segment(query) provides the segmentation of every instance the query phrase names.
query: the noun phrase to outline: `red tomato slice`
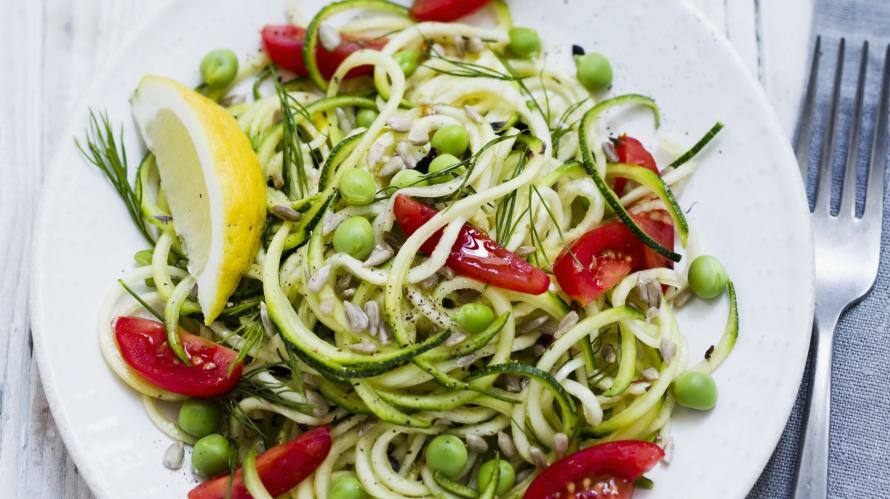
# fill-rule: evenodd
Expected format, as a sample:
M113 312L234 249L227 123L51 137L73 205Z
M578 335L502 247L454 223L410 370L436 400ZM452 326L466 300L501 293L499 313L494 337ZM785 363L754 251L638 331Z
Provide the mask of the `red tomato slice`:
M117 344L124 359L131 367L153 384L165 390L194 397L211 397L230 392L240 380L243 365L238 364L228 373L229 367L236 360L237 352L201 337L180 331L183 347L192 360L192 366L187 366L180 361L169 347L165 328L162 323L152 320L127 316L117 317L113 324Z
M295 487L313 472L324 461L330 450L332 441L328 426L322 426L302 434L295 439L268 450L256 458L256 468L261 481L271 496L278 496ZM206 481L190 491L188 495L188 499L224 499L229 488L229 475L225 474L214 479ZM230 499L248 499L252 497L244 485L242 470L240 466L233 475Z
M466 224L461 230L445 264L457 273L501 288L537 295L546 292L550 283L550 279L545 272L491 240L485 232ZM407 235L414 233L438 212L434 209L403 195L397 195L393 207L394 214L403 232ZM441 236L441 229L423 243L420 251L432 253Z
M262 40L264 49L272 60L280 67L293 72L301 76L307 76L308 72L304 66L302 53L306 30L292 25L267 25L262 30ZM332 51L328 51L319 43L316 50L316 59L320 72L324 78L329 79L344 60L355 51L365 48L380 50L385 44L387 40L382 38L371 40L341 34L342 43ZM371 73L373 66L361 66L349 71L346 76L353 77Z
M559 285L568 296L586 305L616 285L625 277L634 271L671 265L669 260L647 247L620 221L614 221L595 228L571 244L570 251L563 251L554 262L553 271ZM661 209L632 215L637 224L648 234L661 244L672 249L674 242L673 226L669 214Z
M490 0L416 0L410 10L412 17L419 20L449 22L470 14L478 10L487 4Z
M524 494L524 499L556 499L566 497L573 497L581 499L629 498L633 491L635 481L664 457L663 449L652 443L643 441L627 440L606 443L587 448L559 460L542 471L531 484Z
M624 134L612 140L619 163L643 166L656 174L660 173L653 157L638 140L625 134ZM614 191L620 196L623 192L627 184L627 179L621 178L616 178L613 187Z

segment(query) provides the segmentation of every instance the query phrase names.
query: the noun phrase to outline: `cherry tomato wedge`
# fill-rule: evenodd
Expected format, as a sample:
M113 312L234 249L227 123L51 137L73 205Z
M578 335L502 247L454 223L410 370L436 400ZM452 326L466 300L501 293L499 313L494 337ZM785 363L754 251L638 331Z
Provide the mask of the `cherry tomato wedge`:
M466 223L462 228L445 264L458 274L478 280L500 288L537 295L546 292L551 280L544 271L534 266L490 239L486 233ZM432 208L401 194L396 196L393 208L394 214L403 232L407 235L414 233L438 212ZM423 243L420 250L428 254L433 251L442 234L441 229Z
M324 461L330 450L332 440L328 426L322 426L302 434L295 439L267 450L256 459L257 474L271 496L278 496L293 488L312 473ZM228 473L200 484L189 492L188 499L226 499L230 479ZM242 470L240 466L234 474L229 499L248 499L252 497L244 485Z
M634 271L671 265L668 260L643 244L623 222L617 220L595 228L571 244L568 251L563 251L554 262L553 271L559 285L565 293L585 306L616 285L625 277ZM637 224L648 234L661 244L672 249L674 242L673 226L669 214L662 209L632 215Z
M308 72L304 66L302 53L306 30L292 25L267 25L262 30L262 40L264 49L275 64L300 76L307 76ZM379 50L385 45L387 39L379 38L370 40L341 34L342 43L332 51L327 51L319 42L316 52L316 59L320 72L324 78L329 79L340 65L349 55L358 50L368 48ZM346 76L352 77L369 74L373 71L373 66L361 66L349 71Z
M192 366L187 366L179 360L169 346L164 325L157 321L127 316L117 317L113 324L116 341L123 358L128 364L151 383L165 390L194 397L210 397L220 395L231 391L239 381L242 371L242 364L235 365L230 374L228 370L237 357L237 352L201 337L180 331L183 347L192 360Z
M625 134L624 134L612 140L619 163L643 166L655 173L659 173L656 163L653 157L638 140ZM623 192L627 184L627 179L621 178L617 178L614 183L613 190L620 196Z
M530 485L524 495L524 499L555 499L569 497L581 499L629 498L633 491L635 481L665 456L663 450L654 443L632 440L605 443L587 448L559 460L542 471Z
M416 19L424 21L434 21L449 22L470 14L478 10L487 4L490 0L416 0L410 10L411 15Z

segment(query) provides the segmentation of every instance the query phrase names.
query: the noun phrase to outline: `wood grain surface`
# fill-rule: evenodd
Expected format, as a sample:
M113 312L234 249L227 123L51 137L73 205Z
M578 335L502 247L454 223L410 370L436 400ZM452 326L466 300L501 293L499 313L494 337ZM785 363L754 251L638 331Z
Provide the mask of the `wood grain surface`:
M71 147L73 138L59 135L67 128L69 116L92 77L129 31L162 3L150 0L0 0L0 109L0 498L87 498L92 496L66 451L44 397L32 351L29 326L28 301L30 240L43 176L58 147ZM730 40L751 74L761 82L786 131L792 131L804 75L812 7L812 0L688 0Z

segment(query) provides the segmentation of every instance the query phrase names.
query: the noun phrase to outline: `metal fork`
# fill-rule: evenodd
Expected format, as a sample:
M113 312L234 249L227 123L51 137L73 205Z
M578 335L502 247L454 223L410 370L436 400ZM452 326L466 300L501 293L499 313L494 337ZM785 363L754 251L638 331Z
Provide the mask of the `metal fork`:
M815 246L816 305L813 338L813 372L795 488L795 499L827 497L832 354L833 337L840 315L869 292L875 281L879 265L886 162L890 76L890 45L885 52L876 125L870 153L866 192L862 216L857 215L857 174L868 61L868 42L863 43L859 68L853 116L849 132L842 138L836 129L845 54L845 40L839 42L828 121L821 139L821 158L818 165L817 186L812 212ZM819 66L821 38L817 38L795 146L795 150L805 183L810 160L810 145ZM846 159L839 211L834 215L831 208L832 168L840 140L846 141Z

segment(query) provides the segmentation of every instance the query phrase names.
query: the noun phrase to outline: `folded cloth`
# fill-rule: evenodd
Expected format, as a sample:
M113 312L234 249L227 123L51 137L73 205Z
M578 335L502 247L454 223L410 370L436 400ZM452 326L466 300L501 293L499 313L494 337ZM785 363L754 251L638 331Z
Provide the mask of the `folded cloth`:
M835 335L831 409L829 472L829 498L890 498L890 360L890 223L890 203L885 203L881 266L874 288L864 300L850 308L842 317ZM857 75L863 42L869 41L869 65L866 96L866 118L859 151L870 151L884 54L890 39L890 0L815 0L813 38L821 36L822 55L814 137L821 137L825 126L835 62L841 37L846 41L843 89L838 127L839 137L847 137L851 120ZM753 498L779 498L792 496L801 437L801 429L810 370L809 365L794 409L781 439L769 463L749 495ZM834 157L836 185L840 185L846 147ZM810 165L810 184L817 169ZM863 157L859 166L862 173L867 166ZM864 185L861 179L857 190L863 195ZM840 192L837 187L833 193L836 204ZM814 160L820 155L813 148Z

